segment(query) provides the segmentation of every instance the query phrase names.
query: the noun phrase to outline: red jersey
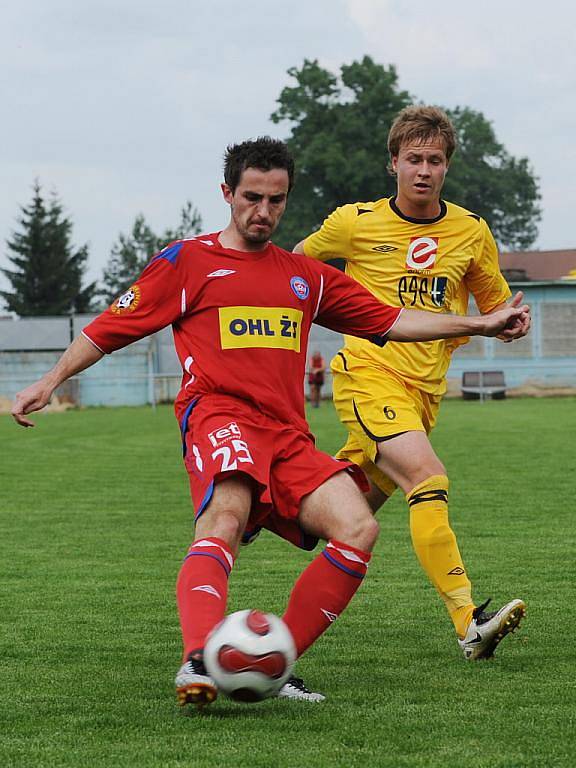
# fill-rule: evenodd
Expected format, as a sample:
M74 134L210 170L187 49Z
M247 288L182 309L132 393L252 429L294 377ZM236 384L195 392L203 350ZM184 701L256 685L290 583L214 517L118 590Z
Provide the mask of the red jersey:
M135 284L84 329L84 335L103 352L109 353L172 324L176 349L183 371L182 385L174 406L180 422L188 405L203 394L220 393L246 400L274 418L306 430L303 387L308 336L312 322L334 330L372 340L380 346L402 310L384 305L355 281L331 266L284 250L271 243L262 251L246 252L222 248L217 233L172 243L153 258Z

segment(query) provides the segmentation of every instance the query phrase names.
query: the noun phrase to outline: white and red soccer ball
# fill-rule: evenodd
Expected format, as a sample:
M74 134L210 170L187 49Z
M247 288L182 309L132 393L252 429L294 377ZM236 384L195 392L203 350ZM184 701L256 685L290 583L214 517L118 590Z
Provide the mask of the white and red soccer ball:
M289 678L296 659L296 650L292 636L285 623L276 615L255 610L243 610L228 615L209 635L204 650L204 661L207 671L221 692L237 701L254 702L273 696L279 691Z

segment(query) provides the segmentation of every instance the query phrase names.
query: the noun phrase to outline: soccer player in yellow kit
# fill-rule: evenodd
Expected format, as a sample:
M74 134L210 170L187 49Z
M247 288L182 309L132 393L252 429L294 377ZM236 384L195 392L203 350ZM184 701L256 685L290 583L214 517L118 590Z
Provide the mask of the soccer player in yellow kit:
M487 602L477 608L472 598L471 587L448 516L448 477L427 436L436 421L440 401L446 389L445 379L453 350L468 338L401 344L389 341L382 349L356 337L346 336L344 348L332 359L334 403L340 418L349 431L348 440L337 455L361 466L371 481L370 504L375 512L397 486L403 490L409 507L412 542L420 563L443 600L453 622L464 656L468 659L490 658L501 639L516 628L526 611L523 600L514 599L495 612L486 611ZM398 181L396 197L345 205L336 209L317 231L300 242L293 250L319 260L345 258L346 272L386 303L440 313L466 314L470 293L482 314L504 307L511 293L499 269L497 247L486 222L476 214L441 199L441 191L456 144L455 130L444 111L430 106L411 106L401 111L391 127L388 143L392 172ZM523 301L521 292L511 300L515 307ZM529 332L527 320L522 334Z

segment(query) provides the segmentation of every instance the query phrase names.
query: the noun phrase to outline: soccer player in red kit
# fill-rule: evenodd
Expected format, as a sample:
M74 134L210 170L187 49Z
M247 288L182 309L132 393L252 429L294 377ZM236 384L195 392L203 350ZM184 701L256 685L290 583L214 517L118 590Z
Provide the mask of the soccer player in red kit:
M228 147L222 191L232 213L229 225L222 231L172 243L152 259L139 279L75 339L51 372L16 396L12 414L22 426L33 426L26 414L45 406L57 385L113 351L171 324L183 372L182 387L175 403L196 517L195 537L182 566L177 583L177 599L184 645L183 663L175 679L179 703L209 704L218 693L202 662L203 645L210 631L225 615L229 577L245 530L263 524L297 541L294 531L308 539L323 538L328 544L296 580L284 616L300 656L344 610L364 578L379 528L356 483L363 483L350 465L317 451L305 419L303 386L308 335L312 322L383 344L389 339L404 341L475 335L505 334L516 337L529 307L509 308L481 317L454 317L392 308L380 303L365 289L335 268L277 248L269 240L284 211L293 177L293 162L283 142L263 138ZM321 701L294 678L283 688L280 695Z

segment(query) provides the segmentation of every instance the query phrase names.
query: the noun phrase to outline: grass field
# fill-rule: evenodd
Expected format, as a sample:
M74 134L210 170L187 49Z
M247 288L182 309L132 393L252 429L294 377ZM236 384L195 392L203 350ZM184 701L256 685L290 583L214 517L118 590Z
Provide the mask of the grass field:
M575 535L576 399L445 403L434 442L451 475L451 516L479 600L492 596L496 605L519 595L528 602L528 616L519 632L505 640L493 662L465 663L441 603L423 575L411 550L405 504L398 494L380 514L382 531L369 576L349 610L299 663L299 671L311 686L329 696L323 704L271 700L257 705L239 705L220 699L202 714L181 712L176 706L172 681L180 659L180 638L174 598L175 575L192 534L187 479L181 463L178 431L170 408L90 410L38 416L35 430L19 430L8 417L0 417L0 766L170 767L175 766L293 767L356 766L496 768L570 766L576 765ZM230 610L253 606L282 613L292 581L311 557L266 534L241 555L232 579ZM338 447L343 433L329 404L309 414L321 448L330 452Z

